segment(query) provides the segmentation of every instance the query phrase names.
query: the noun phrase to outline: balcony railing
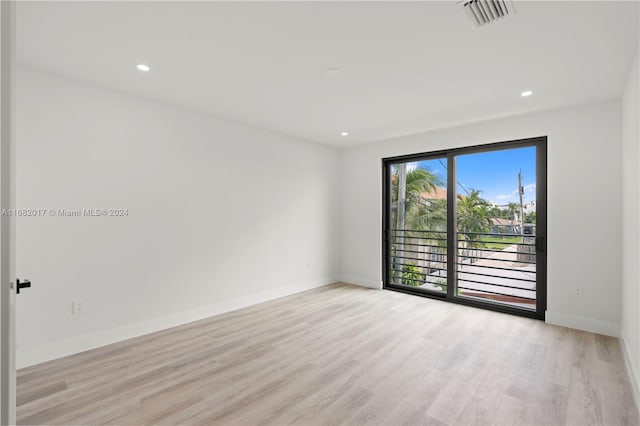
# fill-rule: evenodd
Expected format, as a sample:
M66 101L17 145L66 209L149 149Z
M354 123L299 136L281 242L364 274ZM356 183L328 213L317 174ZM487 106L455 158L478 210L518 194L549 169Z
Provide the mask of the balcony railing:
M458 232L455 265L457 281L456 286L456 294L461 297L477 298L517 306L528 309L535 309L536 297L536 268L535 235L474 232ZM431 291L447 292L447 240L445 232L408 229L393 229L390 234L391 250L390 281L394 284L420 288Z

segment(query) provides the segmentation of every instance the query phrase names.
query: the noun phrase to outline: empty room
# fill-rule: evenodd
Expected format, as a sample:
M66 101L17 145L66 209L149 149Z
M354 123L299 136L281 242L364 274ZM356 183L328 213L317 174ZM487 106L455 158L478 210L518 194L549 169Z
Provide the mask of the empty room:
M639 51L640 1L516 1L504 0L378 1L0 1L1 38L0 261L0 424L30 425L640 425L640 164Z

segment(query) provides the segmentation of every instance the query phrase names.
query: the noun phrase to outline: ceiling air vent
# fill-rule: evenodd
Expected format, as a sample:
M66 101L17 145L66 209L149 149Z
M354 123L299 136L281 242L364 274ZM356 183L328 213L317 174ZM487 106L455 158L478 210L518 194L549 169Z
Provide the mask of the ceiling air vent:
M515 13L515 9L511 0L464 0L460 2L470 18L476 26L486 25L506 16Z

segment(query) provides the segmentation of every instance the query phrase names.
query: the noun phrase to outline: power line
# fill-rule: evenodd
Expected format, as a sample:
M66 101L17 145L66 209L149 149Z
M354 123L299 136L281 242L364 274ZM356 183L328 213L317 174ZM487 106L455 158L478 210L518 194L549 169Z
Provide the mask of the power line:
M470 193L460 182L456 180L457 185L468 195L470 195ZM438 161L444 169L446 171L447 171L447 167L446 166L442 161L441 159L438 159Z

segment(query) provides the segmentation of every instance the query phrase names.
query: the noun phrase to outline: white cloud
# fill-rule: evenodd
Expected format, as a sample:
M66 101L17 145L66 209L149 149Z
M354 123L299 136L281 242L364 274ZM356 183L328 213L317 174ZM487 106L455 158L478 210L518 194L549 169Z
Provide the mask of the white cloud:
M518 197L518 190L514 189L511 193L507 194L500 194L495 196L496 200L503 201L510 200L515 201ZM536 190L536 183L532 183L524 186L523 189L525 194L534 194L535 196Z

